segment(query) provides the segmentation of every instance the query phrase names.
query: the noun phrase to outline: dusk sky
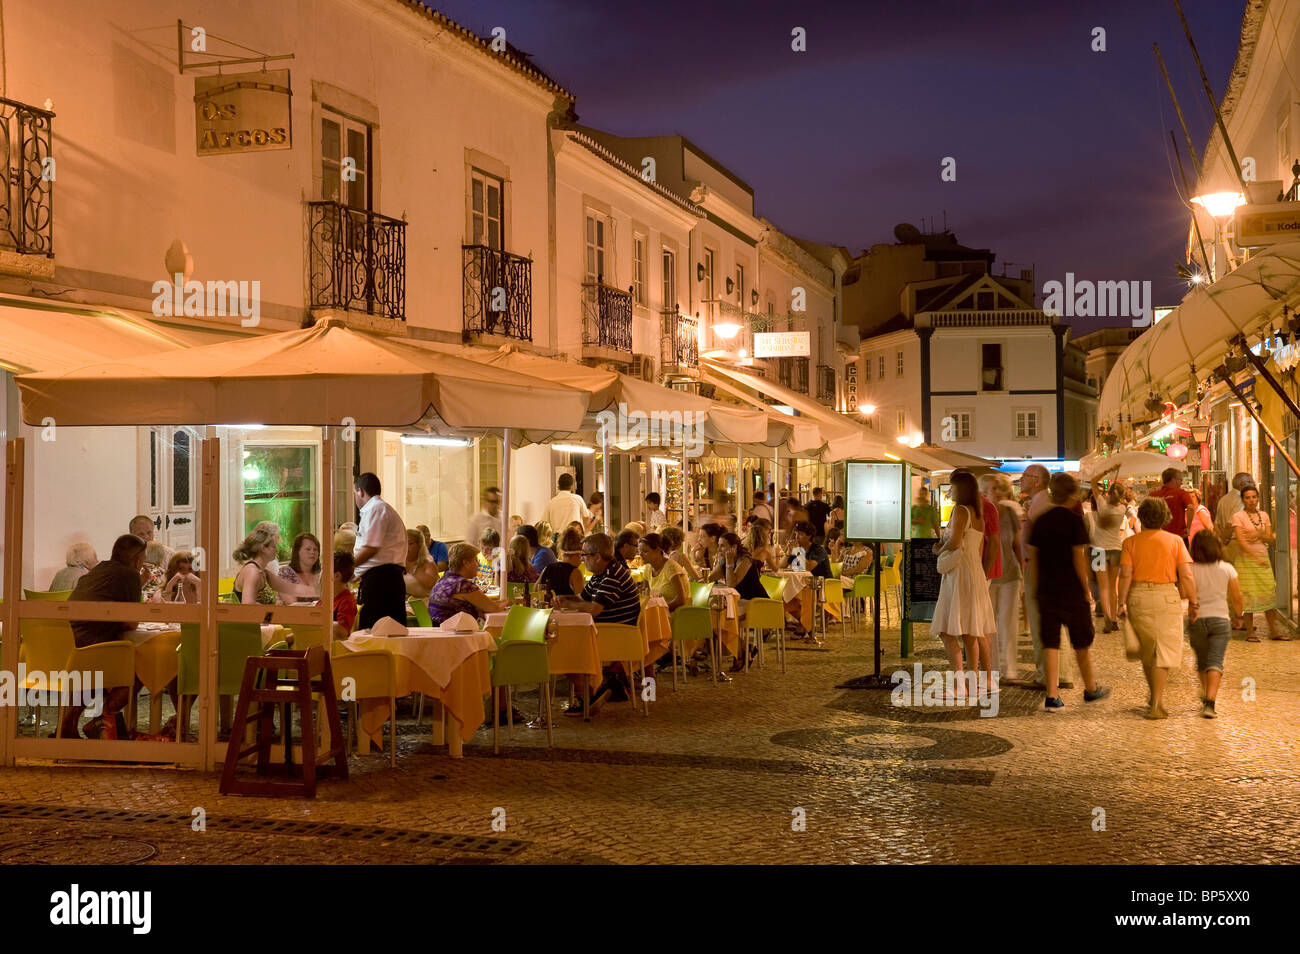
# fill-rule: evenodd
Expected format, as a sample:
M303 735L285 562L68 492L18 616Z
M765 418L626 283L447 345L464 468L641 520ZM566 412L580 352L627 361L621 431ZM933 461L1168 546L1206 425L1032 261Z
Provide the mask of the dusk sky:
M1079 279L1151 280L1156 303L1176 303L1187 290L1173 272L1182 261L1187 218L1168 134L1174 128L1190 179L1193 172L1150 46L1158 41L1200 153L1213 118L1171 0L1095 0L1078 6L1030 0L895 2L608 3L603 0L454 0L431 5L482 35L504 26L509 41L575 94L581 122L625 136L682 133L754 187L758 212L789 233L847 247L853 254L875 243L894 241L892 228L900 222L950 227L964 245L992 248L1001 263L1034 264L1037 287L1072 270ZM1239 0L1184 0L1184 7L1217 99L1222 96L1236 52L1244 3ZM940 182L940 164L947 155L956 159L956 182ZM807 53L791 51L791 30L807 30ZM1106 30L1106 53L1091 50L1093 27Z

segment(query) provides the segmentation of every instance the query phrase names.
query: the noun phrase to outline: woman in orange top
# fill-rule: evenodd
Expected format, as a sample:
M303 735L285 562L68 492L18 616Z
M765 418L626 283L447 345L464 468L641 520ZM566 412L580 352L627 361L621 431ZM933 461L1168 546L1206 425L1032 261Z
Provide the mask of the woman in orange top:
M1181 660L1183 643L1183 623L1182 598L1188 599L1191 618L1195 620L1198 604L1194 578L1191 572L1191 558L1181 538L1162 529L1170 520L1169 507L1162 498L1148 497L1138 509L1138 519L1144 529L1122 542L1119 590L1119 616L1128 618L1138 638L1141 660L1149 691L1147 719L1168 718L1162 702L1170 671L1177 668Z

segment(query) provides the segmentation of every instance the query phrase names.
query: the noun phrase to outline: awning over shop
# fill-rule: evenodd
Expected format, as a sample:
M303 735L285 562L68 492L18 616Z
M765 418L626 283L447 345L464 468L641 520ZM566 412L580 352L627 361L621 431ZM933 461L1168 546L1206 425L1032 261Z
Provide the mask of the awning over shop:
M24 421L36 424L48 415L64 426L142 424L193 425L217 424L407 426L433 415L448 427L465 429L538 428L578 431L586 412L587 394L564 385L419 348L405 341L353 329L332 318L308 328L184 350L165 356L117 360L69 370L21 375L16 380L21 391Z
M1202 377L1220 364L1231 341L1241 335L1251 340L1276 325L1284 305L1294 306L1300 295L1300 242L1283 243L1260 253L1213 284L1193 290L1176 309L1129 345L1106 379L1098 404L1098 422L1117 425L1120 413L1140 420L1151 415L1143 406L1152 392L1163 400L1171 400L1189 386L1193 373Z
M965 469L970 471L978 476L981 472L990 472L998 467L997 462L942 446L930 444L923 444L911 450L920 452L947 466L931 470L948 470Z
M189 342L127 312L0 295L0 369L17 374L36 372L64 372L96 362L134 357L185 348Z

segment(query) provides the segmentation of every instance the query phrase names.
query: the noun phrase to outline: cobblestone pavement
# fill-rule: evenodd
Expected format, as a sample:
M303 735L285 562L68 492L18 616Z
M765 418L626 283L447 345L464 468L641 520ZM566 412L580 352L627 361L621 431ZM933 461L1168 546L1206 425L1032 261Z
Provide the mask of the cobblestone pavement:
M516 727L514 742L493 756L490 731L479 732L460 761L445 757L412 722L402 726L396 770L382 756L354 757L348 782L323 781L315 802L217 795L217 776L159 768L46 765L0 771L0 862L201 863L209 862L470 863L848 863L1300 863L1300 763L1295 728L1300 689L1300 643L1232 641L1218 720L1202 720L1190 649L1171 684L1166 722L1141 719L1145 690L1138 664L1125 661L1118 633L1099 637L1095 654L1102 680L1116 690L1109 699L1085 705L1081 687L1064 691L1065 710L1043 713L1041 693L1004 688L996 718L970 710L894 708L887 691L835 689L836 684L870 670L869 632L841 637L835 628L824 650L791 648L785 676L769 650L768 666L717 686L700 676L676 693L662 678L647 718L626 704L608 704L589 725L556 715L555 749L547 750L545 732ZM916 655L905 661L887 655L884 670L943 667L943 651L922 625ZM193 833L189 821L196 806L207 812L207 832ZM536 710L536 694L516 699L526 714ZM1254 680L1254 700L1243 700L1242 680ZM897 648L897 631L886 631L883 645Z

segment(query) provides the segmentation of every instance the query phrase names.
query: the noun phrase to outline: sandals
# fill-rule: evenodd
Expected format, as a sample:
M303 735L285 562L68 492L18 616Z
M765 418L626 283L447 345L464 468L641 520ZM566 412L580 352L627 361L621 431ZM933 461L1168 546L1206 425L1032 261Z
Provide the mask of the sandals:
M1269 639L1276 641L1292 641L1292 637L1285 635L1271 635Z
M1245 641L1255 643L1261 642L1261 639L1257 636L1253 634L1245 636Z

